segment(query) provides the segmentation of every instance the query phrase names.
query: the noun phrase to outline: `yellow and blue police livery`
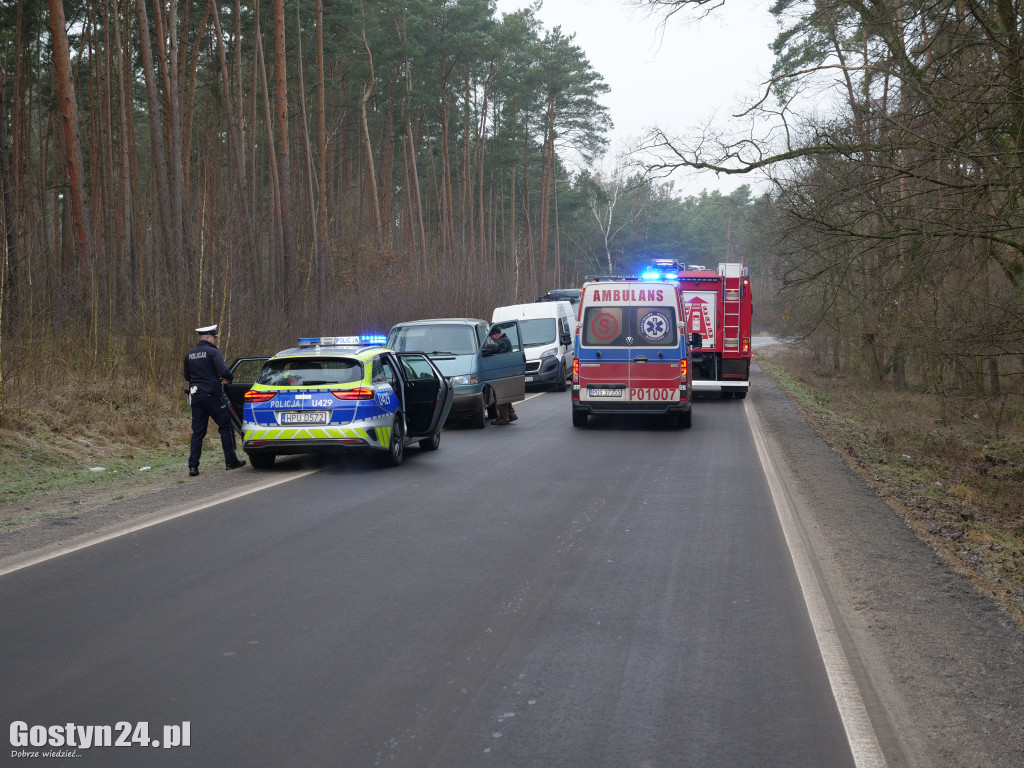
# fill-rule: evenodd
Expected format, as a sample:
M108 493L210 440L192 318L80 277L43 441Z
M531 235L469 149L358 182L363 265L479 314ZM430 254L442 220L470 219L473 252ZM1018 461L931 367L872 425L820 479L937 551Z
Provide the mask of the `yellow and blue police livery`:
M354 449L380 450L385 463L396 466L403 462L406 446L417 441L423 450L436 450L440 442L440 434L452 402L452 387L427 356L417 353L396 353L384 346L384 336L300 338L297 347L284 350L265 360L255 381L228 393L241 400L243 447L255 469L268 469L279 455L338 452Z

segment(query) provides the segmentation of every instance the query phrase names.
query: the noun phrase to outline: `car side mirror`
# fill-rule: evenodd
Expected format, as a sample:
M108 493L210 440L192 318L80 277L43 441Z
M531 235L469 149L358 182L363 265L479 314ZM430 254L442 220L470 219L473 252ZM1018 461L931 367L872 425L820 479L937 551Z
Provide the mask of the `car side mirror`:
M566 345L570 345L572 342L572 338L569 332L565 332L560 335L560 340L561 344Z
M702 348L702 338L701 334L697 332L693 332L691 338L691 348L698 349Z
M480 351L482 357L491 356L496 353L497 349L497 345L493 342L488 340L482 346Z

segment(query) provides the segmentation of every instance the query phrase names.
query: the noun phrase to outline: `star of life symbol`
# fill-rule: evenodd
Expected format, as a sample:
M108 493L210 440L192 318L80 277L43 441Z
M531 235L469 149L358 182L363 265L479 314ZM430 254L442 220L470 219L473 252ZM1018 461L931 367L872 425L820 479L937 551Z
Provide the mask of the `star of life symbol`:
M648 342L655 343L663 340L668 334L670 326L667 317L664 313L657 311L652 311L643 316L640 323L640 330L641 334Z

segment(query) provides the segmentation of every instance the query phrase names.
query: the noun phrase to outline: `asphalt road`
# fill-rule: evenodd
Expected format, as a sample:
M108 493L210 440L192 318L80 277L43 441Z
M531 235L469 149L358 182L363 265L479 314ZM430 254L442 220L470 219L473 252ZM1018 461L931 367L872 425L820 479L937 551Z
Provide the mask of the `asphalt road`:
M0 575L0 722L44 726L94 726L147 722L151 739L164 739L163 727L189 722L190 747L134 746L79 749L80 766L264 766L609 767L841 768L874 764L852 750L800 580L748 422L748 401L705 399L695 404L692 429L671 429L657 421L594 417L586 430L571 427L568 393L546 393L518 406L519 421L508 427L446 429L439 452L409 451L404 466L387 470L360 459L329 461L321 468L302 458L281 460L270 473L227 473L235 494L266 478L288 481ZM929 765L924 731L941 723L891 707L901 699L880 682L892 660L861 638L861 628L840 623L839 630L888 765ZM960 716L961 746L1010 735L1013 722L990 717L984 730L968 728ZM55 747L12 746L2 757L17 763L16 750L42 752ZM822 575L828 601L839 591Z

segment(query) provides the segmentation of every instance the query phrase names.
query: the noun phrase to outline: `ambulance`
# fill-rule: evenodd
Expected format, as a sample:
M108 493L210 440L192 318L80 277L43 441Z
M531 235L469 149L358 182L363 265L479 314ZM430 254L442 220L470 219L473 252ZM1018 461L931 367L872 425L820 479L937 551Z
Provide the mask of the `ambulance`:
M644 280L636 276L602 276L588 279L581 289L581 300L575 335L572 386L572 417L574 427L586 427L591 414L651 414L665 416L671 426L691 427L692 385L689 346L685 331L685 318L678 283L670 280Z

